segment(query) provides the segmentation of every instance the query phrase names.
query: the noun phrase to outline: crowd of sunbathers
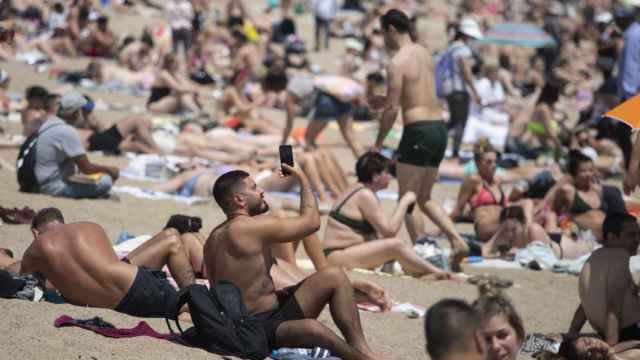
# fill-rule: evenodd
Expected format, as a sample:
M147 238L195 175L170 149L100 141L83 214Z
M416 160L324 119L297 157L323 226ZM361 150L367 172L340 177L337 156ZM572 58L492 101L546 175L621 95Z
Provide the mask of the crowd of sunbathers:
M559 354L569 359L636 359L640 350L640 310L637 290L628 267L629 258L637 254L640 230L631 210L638 210L608 178L624 176L623 189L627 194L640 185L640 143L627 124L601 116L617 104L636 95L640 87L635 52L640 44L640 8L603 2L538 0L506 1L463 0L443 7L411 0L359 1L313 0L307 6L315 20L315 52L329 48L334 37L343 37L337 73L315 63L295 24L304 2L270 3L261 14L248 1L113 1L109 10L94 1L0 1L0 58L47 66L65 85L55 89L34 85L26 89L20 115L23 130L19 140L3 133L0 147L33 143L32 180L26 184L18 171L21 190L69 198L110 198L121 169L90 160L87 152L152 154L181 157L170 177L150 186L152 190L185 196L212 197L228 218L207 235L200 232L199 218L176 215L148 241L121 257L98 223L67 223L57 207L39 210L30 226L35 239L20 261L0 251L0 268L15 274L35 274L69 303L112 309L135 316L166 317L177 304L177 291L201 280L229 280L241 289L247 310L263 324L269 348L323 346L342 359L375 359L361 328L356 302L371 302L386 311L391 305L383 288L372 282L348 278L343 269L391 270L395 261L404 273L417 278L460 281L461 264L468 255L514 260L533 246L546 249L557 260L586 259L579 278L580 303ZM511 302L487 280L476 303L445 299L428 310L425 325L428 352L433 359L516 359L525 337L524 324ZM147 96L146 114L124 116L116 121L103 118L100 94L86 84L121 84ZM541 46L492 40L491 29L507 21L539 25ZM114 12L162 15L165 21L146 26L139 36L126 35L109 24ZM431 243L442 234L451 241L450 262L438 262L416 251L413 245ZM321 134L334 120L353 158L350 169ZM432 16L446 21L448 46L438 52L421 23ZM438 181L461 180L458 196L442 205L431 196ZM0 105L3 115L13 110L10 81L16 74L0 71ZM397 151L382 147L400 109L405 127ZM379 197L397 176L399 187L398 201L392 213L386 212ZM295 255L301 242L316 271L310 276L298 266ZM343 339L316 320L327 303ZM278 145L293 144L294 166L282 165L278 158ZM365 140L356 129L377 119L378 139ZM66 69L63 57L90 57L85 68ZM473 233L463 238L453 223L473 222ZM423 214L433 221L440 231L426 236ZM599 338L578 335L587 320ZM284 123L273 120L272 110L283 110ZM276 192L297 192L293 199L274 196ZM319 233L321 214L327 214L326 227ZM296 126L302 116L310 118L304 129ZM404 225L412 242L400 234Z

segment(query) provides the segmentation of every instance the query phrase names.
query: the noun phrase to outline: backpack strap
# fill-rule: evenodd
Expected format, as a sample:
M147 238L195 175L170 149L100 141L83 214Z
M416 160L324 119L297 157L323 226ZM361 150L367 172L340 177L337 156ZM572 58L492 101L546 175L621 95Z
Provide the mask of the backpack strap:
M178 299L174 312L169 314L165 317L165 321L170 331L174 336L181 337L184 333L179 321L179 312L182 307L191 299L191 295L190 291L194 285L191 285L179 290L177 297ZM176 333L170 324L170 320L169 316L175 316L174 320L172 319L175 323L180 334Z

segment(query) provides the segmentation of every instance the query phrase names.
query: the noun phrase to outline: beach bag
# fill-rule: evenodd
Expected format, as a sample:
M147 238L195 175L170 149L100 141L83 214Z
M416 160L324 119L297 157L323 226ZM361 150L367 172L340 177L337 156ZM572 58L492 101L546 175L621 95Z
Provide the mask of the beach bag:
M435 78L436 94L438 98L444 98L448 95L445 91L444 86L444 82L448 79L453 76L452 74L455 70L454 59L453 55L455 51L459 48L465 45L456 45L445 51L440 57L436 63L435 70Z
M36 154L36 146L39 136L50 129L51 129L59 125L53 125L41 132L39 131L35 132L28 137L20 147L16 164L17 174L17 178L19 185L19 189L21 192L32 193L39 193L39 185L35 174Z
M180 338L189 345L202 348L210 352L225 356L235 356L245 359L263 359L269 356L270 352L265 331L259 322L249 314L243 302L241 290L229 281L219 281L210 289L203 285L195 284L185 288L179 292L177 305L174 313L169 314L170 318L174 319L180 333L179 335L174 332L167 317L167 324L172 333ZM183 332L177 319L181 307L187 303L194 326Z

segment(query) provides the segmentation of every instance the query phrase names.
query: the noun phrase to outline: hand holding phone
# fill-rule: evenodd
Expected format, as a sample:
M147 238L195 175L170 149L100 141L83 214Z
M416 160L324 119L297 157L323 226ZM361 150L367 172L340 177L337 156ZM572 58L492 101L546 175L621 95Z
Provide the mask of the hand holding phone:
M290 167L294 167L294 165L293 154L291 145L281 145L279 146L279 150L280 160L281 164L286 164L290 166ZM282 168L282 173L285 175L290 175L290 172L283 167Z

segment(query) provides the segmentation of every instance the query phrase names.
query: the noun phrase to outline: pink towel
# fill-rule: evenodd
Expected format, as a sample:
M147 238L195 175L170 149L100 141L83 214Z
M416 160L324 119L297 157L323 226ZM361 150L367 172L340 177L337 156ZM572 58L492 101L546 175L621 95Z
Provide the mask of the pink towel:
M54 325L56 327L76 326L97 333L106 337L115 338L128 338L133 337L146 336L158 339L175 341L177 340L175 336L171 334L162 334L157 332L153 329L144 321L139 322L136 327L129 329L115 327L111 324L102 320L100 317L95 317L91 319L83 320L72 318L66 315L62 315L55 320Z

